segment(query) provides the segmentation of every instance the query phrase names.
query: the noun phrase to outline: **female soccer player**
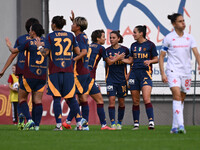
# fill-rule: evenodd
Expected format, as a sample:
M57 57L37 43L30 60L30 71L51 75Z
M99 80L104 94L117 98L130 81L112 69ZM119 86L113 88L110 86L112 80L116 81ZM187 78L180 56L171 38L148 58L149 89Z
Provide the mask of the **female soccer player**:
M42 34L44 34L44 30L41 24L35 24L30 27L30 33L29 31L30 36L32 39L31 40L27 40L24 44L21 45L16 48L12 48L9 39L6 39L6 43L9 49L12 53L17 53L22 51L26 51L26 56L23 77L24 77L22 81L20 82L19 97L20 108L22 112L25 116L27 120L28 121L24 127L24 130L28 130L33 127L35 126L35 130L39 130L39 126L41 119L43 110L42 103L42 97L46 82L46 77L47 59L43 57L41 53L37 48L36 43L35 45L36 39L36 38L40 38L43 42ZM32 119L29 112L29 108L27 102L28 93L32 92L32 99L37 107L35 109L35 123Z
M120 34L119 31L112 31L110 34L110 40L111 46L106 49L106 55L104 60L106 61L106 80L107 90L107 94L109 98L109 108L108 106L110 120L111 122L111 128L121 129L122 128L121 124L124 116L125 107L124 98L126 97L127 93L127 85L125 77L127 73L126 66L126 64L119 60L115 62L110 60L114 60L116 56L121 54L125 54L125 58L128 58L129 54L129 49L126 47L119 44L123 42L123 38ZM115 122L115 99L116 95L118 98L118 121L116 126Z
M48 80L48 94L53 96L54 104L53 102L53 107L55 115L56 123L56 128L53 130L63 130L62 127L62 111L60 102L62 97L66 100L70 109L72 114L72 118L76 116L77 128L77 130L81 130L81 122L82 116L81 118L79 106L77 101L75 98L75 91L76 91L74 79L73 64L72 54L73 50L76 54L80 54L80 50L78 46L74 36L72 33L65 31L62 30L63 26L66 25L66 20L62 17L64 16L55 16L54 18L53 16L51 27L53 31L52 33L48 34L45 41L45 45L44 50L38 40L38 42L39 48L44 56L49 55L49 64L48 73L49 71ZM76 59L80 56L79 55L78 56L73 59ZM68 126L69 129L72 126Z
M146 112L148 117L149 123L149 129L154 129L154 120L153 107L151 103L151 99L152 81L152 64L154 64L158 62L156 47L154 43L146 39L146 26L143 26L139 25L134 28L133 32L133 36L136 41L132 44L130 49L131 53L129 59L127 59L121 60L125 63L132 64L131 70L129 78L129 84L133 102L132 111L134 123L134 127L133 130L139 129L139 124L140 106L139 108L140 100L140 91L142 91L143 100L146 108Z
M22 80L23 72L24 71L25 55L24 51L23 51L16 53L12 54L11 53L9 57L6 62L6 63L0 73L0 78L2 77L7 69L13 61L17 55L16 71L16 75L18 75L19 79L19 84ZM29 34L30 30L30 28L33 24L37 24L40 22L35 18L30 18L26 21L25 26L25 28L27 32L28 33L17 38L16 42L15 43L14 48L18 47L19 46L24 44L26 40L30 40L31 39ZM18 103L18 119L19 117L18 124L18 128L19 130L23 129L24 125L24 116L21 111ZM36 106L33 101L32 106L32 116L33 122L35 119L34 115L35 113L35 108Z
M171 22L175 30L170 33L164 38L162 47L159 59L159 65L161 73L162 80L164 83L168 83L169 86L172 93L173 101L173 117L172 128L170 132L171 133L186 133L186 131L184 127L184 123L183 112L184 103L183 103L187 93L189 92L191 85L191 52L192 50L194 54L198 63L198 70L200 70L200 56L198 52L196 43L194 39L191 35L184 32L185 27L186 27L184 19L182 15L178 13L175 13L171 15L168 15L168 19L172 21ZM168 56L168 57L166 69L166 73L165 74L164 67L164 58L167 52Z

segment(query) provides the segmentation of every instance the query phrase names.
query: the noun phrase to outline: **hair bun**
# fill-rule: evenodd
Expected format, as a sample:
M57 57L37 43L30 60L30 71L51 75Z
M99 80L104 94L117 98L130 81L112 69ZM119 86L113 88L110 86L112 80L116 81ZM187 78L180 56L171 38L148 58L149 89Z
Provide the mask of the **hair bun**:
M172 15L168 15L167 18L171 20L172 19Z

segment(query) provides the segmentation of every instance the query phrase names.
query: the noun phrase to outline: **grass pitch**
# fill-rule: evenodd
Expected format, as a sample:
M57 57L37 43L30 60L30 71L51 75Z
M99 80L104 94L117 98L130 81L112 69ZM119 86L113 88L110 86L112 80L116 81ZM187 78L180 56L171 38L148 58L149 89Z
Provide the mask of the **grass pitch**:
M80 131L68 130L64 129L63 131L53 131L55 126L49 125L41 125L39 131L18 131L17 126L11 125L0 125L0 149L3 150L66 150L148 150L146 149L155 150L198 150L200 147L200 126L186 126L187 134L171 134L169 133L171 126L156 126L156 130L148 130L146 126L140 126L140 129L136 131L131 130L133 126L126 126L124 125L122 131L101 131L99 125L90 125L90 131Z

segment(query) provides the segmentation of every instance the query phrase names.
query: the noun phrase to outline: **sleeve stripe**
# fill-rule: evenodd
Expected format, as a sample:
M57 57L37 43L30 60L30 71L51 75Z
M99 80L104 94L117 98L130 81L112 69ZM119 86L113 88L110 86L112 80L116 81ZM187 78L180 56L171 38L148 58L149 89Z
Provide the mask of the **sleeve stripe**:
M162 46L162 50L165 51L169 50L168 49L168 47Z

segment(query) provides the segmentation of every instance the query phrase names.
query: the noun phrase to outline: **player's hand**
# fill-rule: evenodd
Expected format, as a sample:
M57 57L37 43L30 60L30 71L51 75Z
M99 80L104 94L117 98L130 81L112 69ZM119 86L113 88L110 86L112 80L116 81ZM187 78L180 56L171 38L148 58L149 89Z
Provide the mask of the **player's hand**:
M71 13L72 17L71 15L70 19L73 23L75 16L73 10L71 10Z
M37 47L42 46L43 46L41 41L39 37L37 37L36 40L36 45Z
M198 67L199 75L200 73L200 64Z
M9 39L9 38L6 37L5 39L7 47L10 48L8 47L12 47L12 45Z
M125 53L121 53L121 55L119 51L118 53L115 54L115 57L119 59L117 60L121 60L124 59L125 55Z
M168 83L168 79L166 75L167 74L162 74L164 75L161 75L163 83Z
M149 66L151 64L150 61L151 60L145 60L144 63L145 66Z
M4 72L0 72L0 79L4 74Z

